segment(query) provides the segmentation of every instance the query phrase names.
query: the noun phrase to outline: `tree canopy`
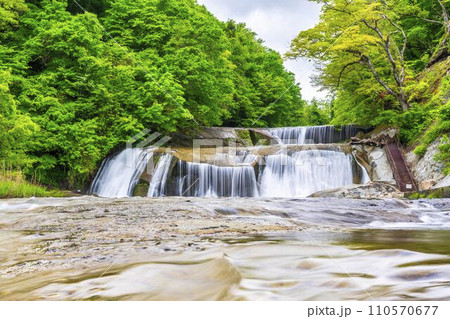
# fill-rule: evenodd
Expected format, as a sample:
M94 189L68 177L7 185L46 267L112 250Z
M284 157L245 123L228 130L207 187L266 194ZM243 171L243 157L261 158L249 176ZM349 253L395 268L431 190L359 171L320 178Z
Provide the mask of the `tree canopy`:
M314 60L319 66L319 74L315 80L317 85L330 91L333 98L331 102L331 123L336 124L388 125L400 127L400 136L402 141L416 146L416 153L420 155L424 154L428 145L443 135L441 153L437 159L447 163L446 172L450 172L450 155L447 134L450 130L450 38L450 0L314 0L322 5L322 12L319 23L312 28L301 32L291 43L291 49L287 56L291 58L304 57Z
M28 175L45 184L65 183L59 186L81 185L109 152L135 134L145 128L163 133L182 131L198 126L282 126L306 124L303 112L304 103L293 74L285 71L280 54L266 47L245 25L233 21L221 22L194 0L80 0L76 2L61 0L0 0L0 101L0 119L2 151L0 157L5 165L20 166Z
M416 94L424 84L416 81L417 77L425 68L447 58L449 54L449 36L450 24L448 19L450 0L386 0L382 1L364 0L316 0L323 6L320 21L316 26L300 33L292 42L290 52L286 55L291 58L306 57L314 60L320 64L320 75L317 80L317 84L330 90L336 95L335 106L336 122L362 122L379 124L374 122L383 111L407 112L420 97Z

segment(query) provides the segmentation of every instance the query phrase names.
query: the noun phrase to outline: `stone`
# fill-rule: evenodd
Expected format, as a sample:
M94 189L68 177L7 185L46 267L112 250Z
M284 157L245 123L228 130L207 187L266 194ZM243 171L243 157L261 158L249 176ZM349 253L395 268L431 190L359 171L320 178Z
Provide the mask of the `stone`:
M444 178L443 171L445 164L443 163L435 161L435 157L439 151L438 147L440 144L440 139L438 139L429 145L426 152L423 157L419 157L412 151L407 154L407 159L409 163L412 167L412 171L415 178L419 186L420 190L426 190L431 183L435 183L432 186L439 183Z
M398 133L398 129L396 128L379 128L367 134L366 138L370 140L379 144L384 144L398 140L397 139Z
M384 182L389 183L395 185L396 183L394 177L393 172L385 152L382 148L374 148L368 155L369 163L373 169L373 173L372 180L375 182Z
M368 199L398 198L403 198L404 194L401 192L394 186L388 183L376 182L372 182L364 185L355 185L347 186L339 188L327 190L316 192L308 197L332 197L343 198Z
M260 129L256 128L257 129L249 129L249 132L254 146L255 145L264 145L279 144L277 140L272 136L268 130L264 129Z
M419 188L423 190L427 190L433 187L436 183L436 181L434 180L426 180L421 182L420 181Z
M448 187L450 187L450 175L447 175L445 178L440 181L435 185L431 188L434 189Z
M141 179L136 186L133 191L133 196L147 197L147 195L149 188L149 183L145 180Z

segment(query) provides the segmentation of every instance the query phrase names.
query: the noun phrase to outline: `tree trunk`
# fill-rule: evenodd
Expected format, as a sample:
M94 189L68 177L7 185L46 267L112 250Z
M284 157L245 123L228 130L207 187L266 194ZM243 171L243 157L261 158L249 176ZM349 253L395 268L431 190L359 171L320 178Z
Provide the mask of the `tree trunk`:
M407 111L410 107L409 103L406 98L404 93L402 92L400 92L397 97L398 100L403 111Z
M449 14L443 2L439 0L437 0L439 3L442 9L443 22L444 28L444 35L438 46L427 65L427 67L429 67L434 64L440 60L449 56L448 43L450 35L450 19Z
M449 56L448 47L448 42L450 34L449 32L446 32L443 38L439 44L437 48L433 54L430 60L425 67L429 67L443 59ZM449 27L450 29L450 25L449 23Z

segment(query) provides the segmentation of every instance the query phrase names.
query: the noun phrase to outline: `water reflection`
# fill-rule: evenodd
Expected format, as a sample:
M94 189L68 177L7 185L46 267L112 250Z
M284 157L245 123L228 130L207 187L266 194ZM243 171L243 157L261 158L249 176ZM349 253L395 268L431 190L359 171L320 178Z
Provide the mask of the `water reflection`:
M355 249L373 250L392 249L406 250L430 254L435 254L450 255L450 232L443 230L403 230L399 229L395 230L385 229L369 229L365 230L355 230L350 232L345 239L334 242L338 245L343 245Z

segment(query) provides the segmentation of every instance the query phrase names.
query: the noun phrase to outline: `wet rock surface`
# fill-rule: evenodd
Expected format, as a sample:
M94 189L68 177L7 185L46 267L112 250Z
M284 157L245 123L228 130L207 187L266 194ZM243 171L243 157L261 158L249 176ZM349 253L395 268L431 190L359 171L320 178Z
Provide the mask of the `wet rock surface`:
M326 190L314 193L309 197L333 197L344 198L367 199L377 199L398 198L402 198L404 197L403 193L399 191L396 187L388 183L378 182L373 182L363 185L354 185L333 189Z
M366 147L368 155L369 162L372 167L373 174L372 177L372 181L377 182L383 182L390 183L394 185L396 184L391 166L390 165L386 154L383 148L373 147Z
M436 269L426 266L424 271L438 274L433 276L414 275L414 284L407 288L396 287L379 295L374 279L385 276L381 271L361 266L385 260L387 255L374 245L377 254L365 255L372 244L383 245L398 263L425 262L430 259L445 258L445 246L449 239L446 225L450 224L450 202L443 200L360 200L336 198L319 199L313 198L276 199L234 198L154 198L105 199L86 196L67 199L45 199L0 201L0 236L2 243L0 250L0 299L65 299L186 300L297 299L345 298L368 299L360 285L376 296L387 296L391 299L401 298L394 293L399 289L407 290L436 284L446 276L442 265ZM356 274L363 272L361 284L338 269L332 260L340 260L347 272ZM413 233L388 232L378 237L378 228L398 228L419 229ZM408 273L420 274L423 270L414 268L394 272L399 281ZM397 249L407 249L420 252L405 253ZM415 298L423 298L422 294L414 293ZM311 289L305 290L303 285L309 285ZM445 291L440 291L439 296L445 296ZM418 285L417 278L425 281Z

